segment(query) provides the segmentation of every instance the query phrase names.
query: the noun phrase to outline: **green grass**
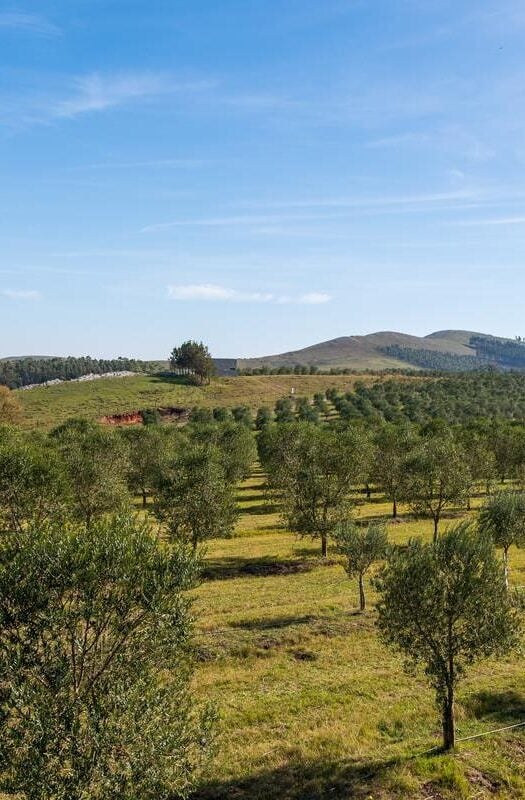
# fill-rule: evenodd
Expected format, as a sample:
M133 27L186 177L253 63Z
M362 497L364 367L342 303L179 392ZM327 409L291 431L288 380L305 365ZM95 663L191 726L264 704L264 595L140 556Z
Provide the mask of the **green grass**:
M49 429L71 417L80 416L91 419L98 419L103 416L156 407L191 407L196 405L205 407L247 405L254 409L266 404L273 405L277 399L289 394L293 386L297 396L312 395L334 386L343 392L351 390L357 380L368 382L378 380L373 376L258 376L213 379L210 385L199 387L190 385L182 378L164 378L157 376L139 375L125 378L100 379L92 382L69 383L15 392L22 406L22 425L27 428Z
M221 717L218 752L196 797L202 800L229 798L298 800L321 798L517 798L525 797L525 728L459 744L456 755L421 754L440 743L440 724L432 693L422 675L410 676L404 672L401 661L379 642L374 627L373 592L369 589L370 608L363 614L356 613L357 587L333 557L324 566L318 555L319 543L298 538L282 528L276 506L265 507L261 476L258 472L238 490L242 512L235 539L211 541L206 555L208 579L195 591L198 668L194 685L200 697L214 700ZM466 736L525 719L525 675L519 654L506 660L484 662L474 668L460 687L457 709L458 736ZM402 543L415 534L431 537L431 523L402 516L400 523L388 526L391 539ZM359 506L358 515L364 518L388 513L389 505L376 498ZM511 555L513 584L525 584L525 556L518 550Z

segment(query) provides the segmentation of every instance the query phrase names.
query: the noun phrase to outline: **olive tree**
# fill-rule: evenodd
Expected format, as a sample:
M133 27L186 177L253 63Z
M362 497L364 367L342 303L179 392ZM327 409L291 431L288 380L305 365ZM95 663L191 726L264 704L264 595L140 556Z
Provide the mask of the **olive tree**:
M375 456L372 469L373 478L377 481L392 504L392 517L396 520L398 511L398 500L402 492L406 469L406 463L416 443L417 438L412 427L407 424L401 424L387 423L380 427L376 433L374 440L375 448Z
M421 666L436 692L436 701L441 711L444 750L452 748L455 743L455 721L454 706L456 686L470 665L482 658L503 653L514 643L517 631L517 621L505 586L503 570L490 538L479 533L464 521L450 529L435 542L429 545L413 539L406 548L392 549L376 582L380 597L378 605L378 627L384 641L406 657L407 668Z
M321 540L321 553L324 558L327 554L328 536L348 517L352 502L350 492L355 485L364 480L369 465L370 443L365 431L357 427L345 426L340 428L322 427L306 421L272 426L260 434L258 443L260 459L267 472L269 486L281 493L283 504L283 516L290 529L301 535L308 535Z
M154 506L154 511L159 521L165 525L169 535L173 541L188 545L195 551L198 545L207 539L231 536L237 515L233 485L227 479L220 458L220 452L214 446L188 443L187 447L176 455L159 477Z
M129 516L96 520L88 529L78 525L38 527L0 540L0 727L0 791L32 800L85 800L109 800L170 800L188 796L209 741L207 713L197 708L189 688L191 676L191 620L186 590L194 584L195 565L190 552L162 547L145 524Z
M37 434L27 434L3 427L0 437L0 530L8 530L12 532L20 532L28 525L40 525L52 518L62 518L66 513L69 497L65 469L57 449L49 439Z
M428 515L432 518L434 541L438 537L440 521L445 510L464 501L471 485L471 477L462 448L454 440L452 436L445 432L425 437L423 442L406 461L400 497L405 500L416 515Z
M366 603L364 588L364 576L373 564L385 557L388 545L388 538L385 525L372 523L365 527L358 526L353 521L346 521L336 531L334 535L337 552L344 557L344 568L350 578L358 577L359 595L359 606L361 611L365 611Z
M490 535L494 542L495 546L503 550L503 556L505 583L508 589L508 556L509 548L513 545L520 547L525 544L525 494L520 492L503 491L494 494L488 498L480 511L478 523L480 531Z
M114 430L106 430L94 423L74 418L53 431L52 436L56 442L66 467L71 497L72 511L75 516L89 526L96 517L114 511L129 504L130 498L126 483L126 478L129 465L125 443Z

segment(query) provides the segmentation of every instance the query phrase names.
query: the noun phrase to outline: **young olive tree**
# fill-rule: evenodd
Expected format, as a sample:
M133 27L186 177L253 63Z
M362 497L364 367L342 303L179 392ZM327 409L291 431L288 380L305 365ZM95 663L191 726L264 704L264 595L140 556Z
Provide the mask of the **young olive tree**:
M130 516L95 520L91 526L51 526L34 529L0 539L0 727L0 791L32 800L64 799L170 800L188 797L209 742L207 712L198 709L191 694L191 618L186 590L194 584L195 565L190 552L162 547L145 524Z
M95 423L80 419L72 419L54 430L51 435L57 446L65 465L69 486L71 509L74 516L89 526L95 518L122 509L130 504L131 499L126 484L126 477L128 466L126 447L116 431L104 429Z
M396 520L398 512L398 500L402 492L403 483L405 478L406 463L417 441L414 429L409 424L402 424L386 423L379 428L374 436L375 454L372 469L372 476L382 488L385 494L392 504L392 517Z
M520 492L503 491L494 494L488 498L480 511L478 525L480 531L491 536L496 547L503 549L503 558L506 589L509 585L508 575L509 571L508 564L508 554L511 544L521 548L525 543L525 494Z
M365 527L358 526L354 522L348 521L337 528L334 535L337 552L344 557L344 568L350 578L358 577L360 611L364 611L366 607L366 600L364 588L364 577L372 565L386 556L388 545L388 538L385 525L372 523Z
M444 750L455 746L455 721L454 704L456 687L470 665L482 658L506 652L514 644L517 632L517 622L505 585L502 566L496 555L492 541L463 522L450 529L434 543L428 545L413 539L405 549L397 548L391 551L385 565L375 583L380 595L378 606L378 627L384 641L406 657L407 666L422 666L436 693L436 701L441 711Z
M147 506L148 495L153 489L167 457L167 438L160 426L152 425L125 428L120 432L127 447L127 459L128 463L126 474L128 487L131 492L141 494L143 508Z
M435 542L438 537L440 521L445 510L462 502L467 496L471 483L471 477L462 448L454 440L448 433L444 433L427 436L422 443L406 461L401 492L401 496L409 505L414 514L419 516L428 515L432 518L434 526L433 534Z
M3 427L0 437L0 530L20 533L27 526L35 525L39 526L51 519L62 519L66 514L69 497L65 469L56 447L48 438L37 434L27 434Z
M260 435L258 444L261 461L267 472L269 485L281 494L283 502L283 516L292 531L321 539L321 556L327 556L328 538L338 525L348 517L352 502L350 496L351 489L366 477L370 452L370 442L365 432L358 427L344 426L339 429L322 427L305 421L272 426Z
M165 525L172 541L188 545L195 551L202 542L209 539L231 536L238 513L235 504L234 486L226 478L219 451L211 445L189 444L183 451L179 452L163 472L157 484L154 511L159 521Z

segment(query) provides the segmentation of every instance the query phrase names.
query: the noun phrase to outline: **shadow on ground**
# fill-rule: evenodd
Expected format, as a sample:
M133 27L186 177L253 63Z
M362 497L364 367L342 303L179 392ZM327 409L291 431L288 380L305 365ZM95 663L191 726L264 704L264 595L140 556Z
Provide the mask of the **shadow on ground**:
M491 721L504 724L511 724L525 721L525 697L517 692L510 690L499 692L483 691L475 694L462 701L464 708L473 716L478 719L482 719L487 718Z
M328 559L312 559L308 560L300 559L252 558L233 557L224 557L207 561L202 573L203 580L223 580L241 577L264 577L274 575L284 575L306 573L317 567L330 566L338 562Z
M270 800L347 800L362 800L372 796L371 791L380 784L388 771L399 763L395 759L375 762L358 762L346 764L323 762L305 762L288 763L279 768L258 773L245 779L211 783L204 785L192 795L192 800Z

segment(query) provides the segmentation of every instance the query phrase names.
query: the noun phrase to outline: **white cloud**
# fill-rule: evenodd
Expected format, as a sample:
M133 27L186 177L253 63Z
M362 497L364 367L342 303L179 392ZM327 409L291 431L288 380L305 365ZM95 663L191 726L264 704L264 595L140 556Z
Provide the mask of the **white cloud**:
M525 216L517 216L513 217L505 217L488 219L470 220L464 220L456 222L450 222L450 226L467 227L501 226L525 225Z
M321 292L313 292L302 295L297 302L304 304L314 305L327 303L331 300L331 296L329 294Z
M241 291L214 284L190 284L186 285L174 285L168 286L168 298L179 301L197 301L257 303L294 304L316 305L326 303L331 300L331 296L322 292L311 292L296 297L276 294L267 292L251 292Z
M4 29L21 30L41 35L48 36L60 35L61 31L58 27L39 15L16 12L2 12L0 15L0 28Z
M23 290L5 289L0 292L3 296L13 300L26 300L30 301L39 299L41 295L39 291L33 290Z

